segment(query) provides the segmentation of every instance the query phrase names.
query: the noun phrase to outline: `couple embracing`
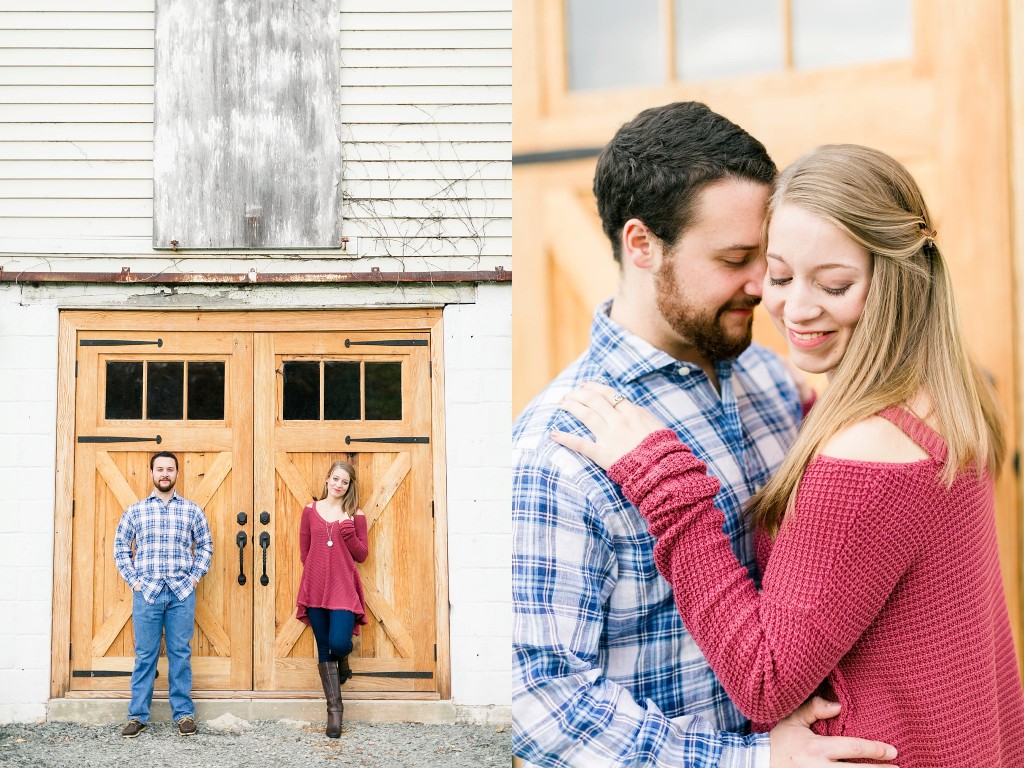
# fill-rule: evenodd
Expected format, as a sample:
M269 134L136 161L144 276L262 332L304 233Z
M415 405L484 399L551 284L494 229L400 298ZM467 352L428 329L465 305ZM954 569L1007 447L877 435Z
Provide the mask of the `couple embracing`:
M620 129L598 160L593 191L621 276L615 298L595 311L589 349L526 408L514 427L513 708L515 754L543 766L821 766L860 763L919 767L1024 765L1024 701L999 570L992 481L1002 462L1005 445L994 392L967 352L956 315L951 281L926 205L914 180L898 162L878 151L854 145L820 146L780 173L758 140L699 103L679 103L645 111ZM774 355L750 342L753 309L761 302L785 339L797 369L827 375L829 385L819 400Z

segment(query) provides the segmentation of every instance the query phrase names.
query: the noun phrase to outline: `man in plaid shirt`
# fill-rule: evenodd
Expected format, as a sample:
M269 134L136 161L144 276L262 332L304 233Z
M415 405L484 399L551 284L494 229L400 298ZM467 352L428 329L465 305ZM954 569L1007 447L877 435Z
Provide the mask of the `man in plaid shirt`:
M540 766L616 766L701 767L825 766L852 757L883 758L885 744L812 734L812 721L838 714L839 706L813 699L767 734L749 734L749 725L729 699L676 612L671 588L658 574L645 521L598 466L549 439L552 429L587 435L581 424L558 406L561 396L588 380L604 382L675 429L723 485L717 500L736 554L756 576L752 539L742 516L742 506L778 466L796 433L802 406L793 382L775 355L751 343L752 312L760 297L765 268L759 245L766 201L777 170L763 146L740 128L701 104L690 102L646 110L620 129L598 160L594 188L603 225L621 269L618 293L595 313L588 350L525 408L514 427L513 532L513 742L515 754Z
M121 517L114 537L114 558L119 571L133 591L132 615L136 658L131 680L131 698L127 723L122 732L125 738L135 738L148 724L161 637L165 634L168 665L169 702L174 720L182 736L196 733L195 710L191 697L192 677L190 644L194 629L197 584L209 569L213 552L212 536L205 514L198 505L181 497L174 489L178 471L177 459L173 453L163 451L151 457L151 472L154 489L147 498L129 507Z

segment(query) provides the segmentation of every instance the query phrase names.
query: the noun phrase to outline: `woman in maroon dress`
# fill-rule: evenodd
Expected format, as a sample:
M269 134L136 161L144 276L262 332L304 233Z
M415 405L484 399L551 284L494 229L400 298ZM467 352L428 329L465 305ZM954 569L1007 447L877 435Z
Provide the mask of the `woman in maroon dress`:
M353 466L347 462L337 461L330 466L321 497L303 508L300 531L300 557L304 565L297 598L297 618L312 627L317 645L319 671L327 702L327 737L340 737L343 713L340 686L352 676L348 655L352 649L352 637L366 623L363 590L356 563L364 561L368 554L367 523L362 510L357 508L357 492Z

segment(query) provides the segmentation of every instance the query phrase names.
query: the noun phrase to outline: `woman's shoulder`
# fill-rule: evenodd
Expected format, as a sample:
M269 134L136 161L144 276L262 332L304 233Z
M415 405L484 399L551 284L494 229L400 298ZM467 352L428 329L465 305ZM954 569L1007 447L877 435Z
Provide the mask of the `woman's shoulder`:
M303 514L308 514L312 513L316 511L315 504L316 504L315 500L310 502L303 507Z
M900 428L889 420L880 416L872 416L862 421L846 426L828 439L819 451L819 455L828 458L856 462L868 462L898 464L911 464L929 458L929 454Z

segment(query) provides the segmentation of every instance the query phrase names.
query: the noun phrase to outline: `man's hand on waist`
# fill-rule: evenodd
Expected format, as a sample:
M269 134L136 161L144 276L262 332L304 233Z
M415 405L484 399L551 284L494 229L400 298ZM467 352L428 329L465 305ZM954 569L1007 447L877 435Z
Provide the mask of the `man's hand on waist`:
M884 768L896 768L889 762L897 756L896 749L888 744L859 738L816 735L810 729L811 724L818 720L831 718L839 714L840 705L815 696L781 722L770 732L770 768L826 768L830 766L850 764L843 761L855 758L886 761L879 763L867 763Z

